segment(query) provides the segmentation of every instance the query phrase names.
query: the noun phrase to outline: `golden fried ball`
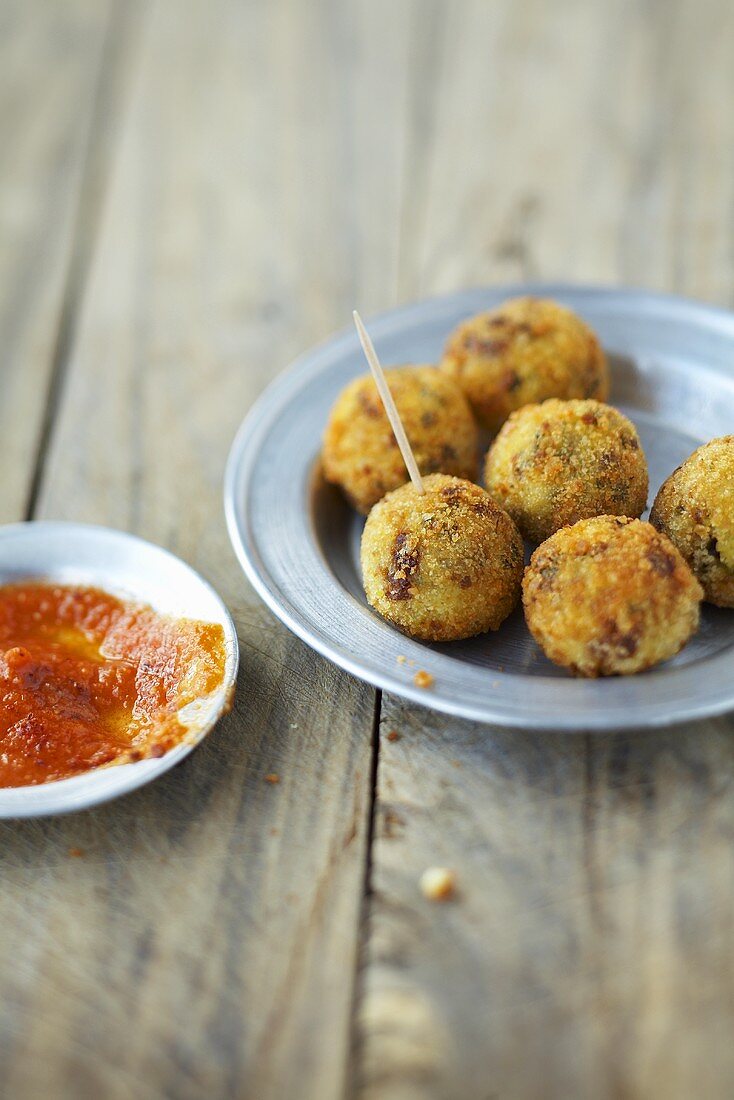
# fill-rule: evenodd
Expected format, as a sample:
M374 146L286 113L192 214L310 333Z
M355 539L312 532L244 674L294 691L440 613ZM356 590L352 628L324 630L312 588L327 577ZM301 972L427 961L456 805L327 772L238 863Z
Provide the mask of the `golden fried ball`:
M364 514L389 491L405 483L408 477L399 448L372 377L368 375L351 382L341 393L332 409L323 440L323 469L327 480L339 485L356 508ZM477 471L478 430L469 406L459 386L432 366L401 366L384 372L422 475L439 472L475 479Z
M634 673L674 656L698 628L701 588L676 547L650 524L626 517L602 516L580 521L555 533L534 552L523 579L523 600L528 628L549 659L579 675L590 677Z
M466 638L498 627L518 602L523 566L523 542L512 520L480 487L468 481L436 473L423 479L425 493L420 495L411 482L388 494L371 510L362 535L361 560L365 591L370 606L408 635L430 641L447 641Z
M715 439L697 449L664 483L658 493L651 512L650 521L673 541L696 575L704 590L706 600L721 607L734 607L734 435Z
M485 481L488 492L514 519L523 535L531 541L541 542L562 527L593 516L611 514L639 517L646 506L648 483L647 463L634 425L618 410L594 400L551 400L539 405L529 405L511 414L492 445L486 458Z
M541 402L548 398L595 398L604 402L608 395L608 378L606 360L596 335L575 313L553 301L524 297L507 301L489 312L480 314L459 325L450 336L444 352L441 369L459 382L468 398L480 423L495 433L511 412L527 404Z

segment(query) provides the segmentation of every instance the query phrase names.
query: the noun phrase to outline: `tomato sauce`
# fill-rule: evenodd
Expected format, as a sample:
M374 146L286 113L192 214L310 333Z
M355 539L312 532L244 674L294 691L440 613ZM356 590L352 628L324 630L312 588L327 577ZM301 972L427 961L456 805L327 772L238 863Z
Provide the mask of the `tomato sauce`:
M225 664L224 632L221 625L162 616L149 607L125 602L99 589L32 582L0 587L0 788L42 783L75 775L99 766L161 755L184 737L186 730L176 715L181 707L214 691L222 682Z

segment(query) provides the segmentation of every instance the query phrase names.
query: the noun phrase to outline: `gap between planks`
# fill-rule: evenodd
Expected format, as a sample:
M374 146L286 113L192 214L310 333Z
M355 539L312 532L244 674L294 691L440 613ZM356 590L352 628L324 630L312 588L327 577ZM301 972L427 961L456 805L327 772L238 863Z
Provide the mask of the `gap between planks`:
M358 1022L359 1012L364 990L364 978L367 962L367 951L369 939L369 925L371 905L374 837L376 816L380 750L380 729L382 705L382 689L375 689L371 737L371 761L369 791L369 799L361 907L359 917L358 942L356 953L350 1018L349 1047L346 1078L345 1097L355 1096L361 1057L361 1043Z
M34 519L43 483L51 438L62 397L79 317L83 301L109 179L114 144L119 135L119 121L129 80L125 79L140 31L141 10L138 1L118 0L111 7L98 65L93 104L86 135L73 227L71 248L64 284L57 329L51 356L51 363L35 457L24 515L26 521Z

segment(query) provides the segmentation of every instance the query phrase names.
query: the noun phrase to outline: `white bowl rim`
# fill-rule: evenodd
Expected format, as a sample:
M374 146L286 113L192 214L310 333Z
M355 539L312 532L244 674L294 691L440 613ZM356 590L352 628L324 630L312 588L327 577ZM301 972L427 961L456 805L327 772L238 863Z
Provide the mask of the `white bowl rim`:
M217 605L225 638L226 655L223 681L216 693L219 697L207 721L161 757L98 768L70 778L22 787L0 788L0 819L21 819L68 813L89 808L133 791L165 773L190 754L216 724L229 707L235 688L239 662L239 648L237 634L230 612L213 586L190 565L167 549L131 533L102 525L52 520L29 520L0 526L0 544L18 537L58 535L73 535L83 539L107 539L153 553L186 573ZM47 574L37 571L23 572L23 564L20 560L18 576L54 580L53 568ZM91 582L115 593L115 585L112 577L108 586L96 579ZM118 590L128 592L131 599L136 597L129 585L121 584Z

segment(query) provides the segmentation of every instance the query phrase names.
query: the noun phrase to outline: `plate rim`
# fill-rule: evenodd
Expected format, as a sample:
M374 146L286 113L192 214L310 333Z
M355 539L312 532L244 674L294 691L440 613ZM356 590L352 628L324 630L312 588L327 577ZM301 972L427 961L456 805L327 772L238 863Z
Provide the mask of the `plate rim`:
M328 352L336 356L345 344L353 344L356 338L351 326L346 326L299 355L266 386L242 421L234 437L226 464L223 486L225 519L232 546L244 573L263 602L288 629L318 653L363 682L433 710L486 725L565 733L600 733L626 729L651 730L718 716L734 709L734 681L728 694L709 701L699 699L674 711L652 709L644 715L635 710L628 716L618 715L613 722L605 719L603 707L590 710L584 723L549 714L540 722L529 722L519 707L511 712L498 708L495 713L487 704L457 703L422 689L388 671L367 667L345 647L332 641L280 600L276 582L265 568L254 540L245 537L249 526L238 518L237 487L248 481L258 456L258 443L267 436L270 421L287 405L295 382L311 374L317 375L324 369L323 356ZM734 340L734 313L722 307L672 294L634 287L568 282L539 281L474 287L409 302L374 314L367 320L373 337L380 340L394 327L409 325L412 317L433 305L444 308L481 294L502 298L523 295L582 298L624 305L631 300L672 310L678 318L710 328L713 323L720 333ZM608 678L615 683L622 678Z

